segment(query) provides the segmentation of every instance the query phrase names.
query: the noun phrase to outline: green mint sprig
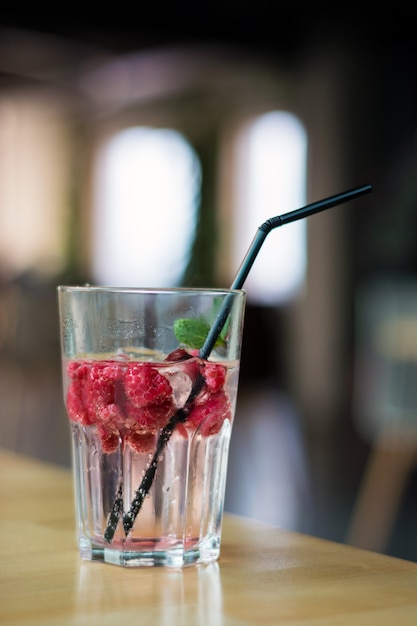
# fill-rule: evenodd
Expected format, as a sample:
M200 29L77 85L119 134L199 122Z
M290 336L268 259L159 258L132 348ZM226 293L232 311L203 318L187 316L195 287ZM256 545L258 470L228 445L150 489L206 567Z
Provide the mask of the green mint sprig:
M204 319L198 318L180 318L174 321L173 329L177 339L180 343L192 349L200 349L202 348L210 330L210 326ZM214 347L226 347L226 341L222 332L216 342Z

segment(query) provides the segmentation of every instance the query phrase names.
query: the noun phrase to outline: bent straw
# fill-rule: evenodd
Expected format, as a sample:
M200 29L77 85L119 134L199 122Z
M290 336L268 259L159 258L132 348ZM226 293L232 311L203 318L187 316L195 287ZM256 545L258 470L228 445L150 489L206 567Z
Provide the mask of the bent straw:
M259 228L244 258L231 286L232 290L241 289L263 243L269 232L277 227L306 217L356 198L372 191L371 185L364 185L307 205L302 208L266 220ZM145 498L153 483L159 459L165 446L168 442L176 424L185 421L192 406L194 400L201 388L203 378L199 377L194 384L187 400L182 408L178 410L161 432L158 438L156 450L131 503L129 511L124 514L123 521L124 532L126 537L131 530ZM229 294L224 300L222 307L199 353L200 358L207 359L216 342L218 337L224 326L230 311L233 294ZM123 508L122 501L122 489L120 484L108 521L104 536L107 542L111 543Z
M327 198L307 205L302 208L268 219L259 227L239 268L230 289L241 289L257 256L261 247L269 232L277 227L309 216L353 199L370 192L372 190L372 186L368 184ZM199 353L200 358L206 359L210 353L226 321L230 311L231 301L231 297L229 294L225 299L222 307L208 335L204 344Z

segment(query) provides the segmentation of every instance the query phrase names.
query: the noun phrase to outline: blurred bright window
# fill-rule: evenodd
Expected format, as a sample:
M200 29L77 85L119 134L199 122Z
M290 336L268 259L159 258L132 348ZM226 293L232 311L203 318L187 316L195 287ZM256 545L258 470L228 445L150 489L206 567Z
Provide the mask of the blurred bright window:
M95 198L93 232L93 279L100 284L145 287L170 287L179 284L187 264L195 230L200 191L201 175L200 162L191 146L183 135L173 130L144 127L133 127L117 132L106 144L98 157L95 181Z
M197 222L202 174L199 159L186 138L175 130L139 126L121 130L105 144L98 157L95 181L93 228L93 277L96 282L109 285L170 287L179 284L188 263ZM244 126L238 136L235 156L236 190L234 211L233 262L236 270L244 256L258 227L268 218L305 205L307 145L306 131L297 117L287 112L275 111L259 116ZM257 304L272 305L286 302L298 293L304 282L306 266L306 224L304 219L274 231L268 236L245 283L249 300Z
M290 113L281 111L274 111L261 115L245 125L238 137L236 163L236 202L234 220L233 260L235 267L239 266L259 226L267 219L304 206L306 197L307 138L305 129L297 117ZM285 303L294 297L303 286L306 269L306 220L301 220L272 231L264 243L245 283L249 301L262 305L271 305Z
M64 119L58 106L51 100L33 96L26 92L19 96L11 93L0 98L0 271L6 275L15 276L29 272L52 275L62 270L65 266L66 244L68 218L69 160L68 137Z

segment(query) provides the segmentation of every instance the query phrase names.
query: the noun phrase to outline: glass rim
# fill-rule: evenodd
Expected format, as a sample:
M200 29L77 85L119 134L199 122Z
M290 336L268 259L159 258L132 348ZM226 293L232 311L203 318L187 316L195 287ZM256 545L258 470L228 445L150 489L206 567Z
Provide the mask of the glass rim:
M247 293L245 289L238 289L210 287L153 287L132 287L124 286L123 287L94 285L87 284L83 285L58 285L56 290L60 293L116 293L144 295L148 293L154 295L160 294L165 295L173 294L180 295L226 295L233 294L238 295Z

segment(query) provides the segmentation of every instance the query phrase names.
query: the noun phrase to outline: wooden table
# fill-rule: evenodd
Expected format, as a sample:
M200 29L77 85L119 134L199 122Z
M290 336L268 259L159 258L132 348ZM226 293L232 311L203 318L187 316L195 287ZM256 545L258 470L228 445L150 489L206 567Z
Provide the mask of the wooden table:
M417 564L280 529L226 514L224 521L221 558L217 563L178 570L160 568L128 569L101 563L81 561L76 547L71 475L69 471L5 451L0 451L0 625L5 626L73 626L118 625L245 626L256 624L299 626L417 625Z

